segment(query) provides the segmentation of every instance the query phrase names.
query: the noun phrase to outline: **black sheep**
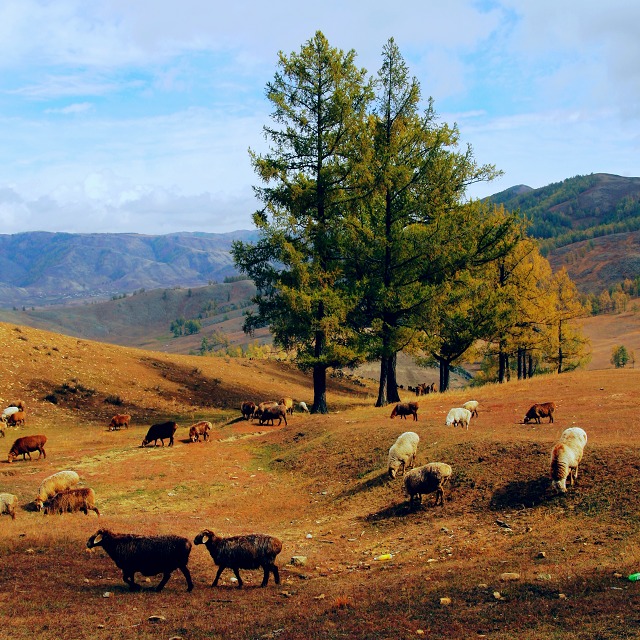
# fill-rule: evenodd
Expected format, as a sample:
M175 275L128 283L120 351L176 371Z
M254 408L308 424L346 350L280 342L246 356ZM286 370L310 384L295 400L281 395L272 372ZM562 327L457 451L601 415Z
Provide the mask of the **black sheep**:
M174 442L174 435L177 429L177 423L173 421L169 421L164 423L155 424L151 426L142 442L141 446L144 447L153 441L155 446L157 446L157 440L160 439L163 447L164 445L164 439L169 439L169 446L173 446Z
M163 576L155 591L161 592L174 570L179 569L184 574L189 592L194 588L187 565L192 544L187 538L175 535L144 536L132 534L118 534L105 529L100 529L86 542L89 549L100 545L122 571L124 581L129 585L131 592L142 588L134 581L134 576L137 571L144 576L154 576L162 572Z
M276 585L280 583L278 568L275 564L275 559L282 549L282 542L277 538L263 534L249 534L223 538L215 535L212 531L205 529L198 534L194 540L195 545L204 544L209 552L214 562L219 567L212 586L216 586L223 570L228 567L233 570L238 582L238 588L242 588L243 583L239 573L239 569L255 569L262 567L264 575L261 587L268 585L269 573L273 573Z

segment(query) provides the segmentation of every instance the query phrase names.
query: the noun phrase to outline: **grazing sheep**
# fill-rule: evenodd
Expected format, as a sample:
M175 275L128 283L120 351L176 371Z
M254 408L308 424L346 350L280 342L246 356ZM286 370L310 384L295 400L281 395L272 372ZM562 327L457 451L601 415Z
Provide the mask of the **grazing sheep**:
M406 415L413 415L413 420L415 421L419 420L417 414L419 407L417 402L409 402L407 403L399 403L395 405L390 416L393 420L397 415L401 417L401 419L406 419Z
M0 514L7 514L11 516L15 521L15 514L16 508L18 504L18 499L15 495L8 493L0 493Z
M269 408L278 406L278 403L274 401L264 401L259 403L254 412L253 416L254 420L256 418L260 419L265 410Z
M462 405L462 409L463 407L471 412L471 417L476 417L478 416L478 412L477 410L479 405L479 401L471 400L466 402Z
M24 425L26 422L26 412L22 411L18 411L11 414L7 416L7 422L8 426L13 426Z
M82 487L84 488L70 489L57 493L43 502L43 511L44 515L53 514L73 513L79 511L83 511L87 516L89 510L94 511L100 517L100 513L95 504L95 493L92 488Z
M254 415L255 409L256 411L256 406L254 402L250 401L244 401L241 406L241 412L243 416L246 420L250 420Z
M541 422L541 418L545 417L549 417L549 424L554 422L553 414L555 410L555 403L551 402L547 402L545 403L536 403L528 410L523 420L525 424L535 420L539 425Z
M404 475L406 468L414 466L419 440L419 436L414 432L405 432L400 435L389 450L388 459L388 473L391 478L395 478L399 471Z
M274 424L274 420L279 419L278 426L282 423L283 418L286 426L287 425L286 410L283 404L270 407L266 407L262 412L259 419L259 424L262 425L268 421L271 421L271 426L275 425Z
M63 470L45 478L40 484L37 495L34 502L38 511L42 509L44 501L52 497L57 493L70 489L76 486L80 480L79 476L75 471L67 470Z
M15 406L10 406L6 408L2 411L2 413L1 418L2 422L7 423L9 416L10 416L22 410L19 407Z
M238 582L238 588L242 588L243 583L239 573L239 569L255 569L262 567L264 574L261 587L268 585L269 573L273 573L276 585L280 583L278 568L275 563L275 559L282 549L282 542L274 537L262 534L252 534L223 538L215 535L212 531L205 529L195 536L194 544L204 544L218 568L212 587L216 586L223 570L228 567L232 569Z
M584 448L587 442L587 435L585 431L578 427L573 427L565 430L562 434L557 444L553 447L551 455L551 466L550 473L552 480L552 488L559 492L564 493L567 491L566 482L568 477L572 487L578 476L578 466L582 459Z
M444 488L450 479L452 472L451 466L445 463L439 462L433 462L413 469L406 474L404 480L405 488L412 503L416 495L420 503L423 494L436 492L436 498L434 506L439 504L444 504Z
M306 413L310 413L310 412L306 403L307 402L302 401L298 403L298 408L301 412Z
M105 551L122 571L123 579L129 586L131 591L135 591L141 588L135 581L134 576L137 571L144 576L154 576L162 572L163 576L155 591L161 592L174 570L180 569L185 577L187 584L187 591L191 591L193 587L190 573L187 566L192 544L187 538L175 535L166 535L146 536L131 534L122 534L114 533L106 529L100 529L87 540L87 548L91 549L97 546L102 546Z
M127 414L115 414L112 418L109 424L109 431L118 430L122 427L128 428L131 418L131 416Z
M453 408L448 412L446 420L446 426L465 426L468 431L471 418L471 411L462 407L458 408Z
M11 448L8 455L8 463L10 463L14 460L22 453L24 461L28 455L31 461L31 452L39 451L39 455L38 460L42 457L46 458L46 454L44 446L47 440L46 436L38 434L40 435L27 436L16 439Z
M290 415L294 414L293 413L294 402L292 398L288 397L285 397L281 398L278 404L280 405L284 405L286 413Z
M154 443L154 447L157 446L157 440L160 439L163 447L164 447L164 439L169 439L169 446L173 446L174 442L174 435L177 429L177 423L172 421L168 421L164 423L155 424L151 426L142 442L141 447L145 447L153 441Z
M191 426L189 430L189 437L192 442L198 442L201 435L205 443L209 438L209 432L213 427L212 423L208 421L201 421Z

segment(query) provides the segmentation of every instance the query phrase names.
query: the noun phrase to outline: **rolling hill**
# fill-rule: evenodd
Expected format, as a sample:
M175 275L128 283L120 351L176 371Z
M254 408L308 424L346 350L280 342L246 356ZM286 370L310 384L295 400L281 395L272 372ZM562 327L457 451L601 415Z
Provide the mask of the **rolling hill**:
M283 363L170 355L94 342L0 322L0 400L3 406L20 398L27 406L27 426L6 430L0 474L0 491L18 496L17 518L1 517L0 612L4 637L16 640L74 638L152 638L308 640L489 637L495 640L554 638L565 640L630 638L636 636L640 591L626 577L640 568L640 521L638 517L640 438L637 410L638 370L611 370L546 376L473 390L480 408L468 431L444 426L447 410L470 398L467 389L421 397L418 421L389 420L389 408L374 409L375 386L330 378L328 391L329 415L294 414L283 425L273 427L242 419L238 408L240 399L264 399L286 395L310 401L311 378ZM281 582L261 589L262 571L240 570L245 586L239 590L230 571L225 571L217 588L210 587L216 568L205 549L194 544L188 561L195 588L188 594L183 577L176 571L160 594L153 591L160 577L135 575L141 590L130 593L113 561L101 549L87 554L86 540L100 528L141 535L174 534L192 540L205 528L225 536L260 532L279 537L284 547L277 559ZM420 436L416 465L443 460L454 468L442 506L433 507L433 494L424 495L421 505L408 503L401 478L389 479L386 453L398 434L411 429ZM76 469L84 486L93 487L101 514L42 515L32 503L42 480L60 469ZM582 426L589 435L576 484L561 496L550 491L549 452L562 431L569 426ZM46 434L46 458L6 463L6 453L15 437L33 433ZM168 419L179 423L174 447L140 447L149 424ZM522 424L522 416L532 402L553 399L557 405L554 424ZM202 418L214 423L210 442L190 443L188 425ZM108 432L108 419L117 411L132 414L131 428Z

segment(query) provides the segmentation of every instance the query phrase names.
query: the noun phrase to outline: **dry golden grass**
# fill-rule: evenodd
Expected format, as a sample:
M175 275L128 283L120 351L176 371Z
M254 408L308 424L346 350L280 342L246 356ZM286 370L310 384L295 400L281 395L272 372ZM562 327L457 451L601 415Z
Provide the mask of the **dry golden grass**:
M638 371L609 369L553 376L421 397L418 422L389 418L390 408L374 409L375 388L332 379L328 397L332 412L327 416L294 414L287 427L273 428L240 419L239 402L288 396L311 401L310 378L283 364L163 355L89 342L0 323L0 393L3 405L21 398L27 403L28 426L7 431L0 454L3 461L15 436L41 432L48 436L46 460L0 462L0 490L17 494L21 503L15 520L1 516L0 637L27 638L373 638L636 638L640 586L619 577L640 569ZM189 565L196 588L188 594L183 576L176 571L160 595L137 574L143 592L130 593L113 562L101 551L85 553L86 539L102 525L121 532L194 534L206 527L224 535L263 531L281 538L285 546L278 559L282 582L260 590L262 571L241 571L247 587L238 591L225 571L218 588L210 588L216 570L204 547L193 547ZM432 507L433 495L425 497L421 508L410 510L400 478L390 481L386 474L386 453L398 434L407 429L419 432L418 464L445 460L454 470L444 507ZM66 467L77 470L86 485L94 488L102 515L45 516L30 507L41 479ZM551 446L564 428L581 425L590 435L577 486L563 496L551 495L547 476ZM180 424L174 448L139 448L150 423L173 418ZM481 405L468 431L444 427L446 412L473 396ZM521 420L531 403L550 400L557 402L555 424L523 425ZM188 426L202 417L215 424L210 443L188 443ZM130 429L109 433L107 421L116 411L133 414ZM304 568L286 564L294 554L308 556ZM42 399L58 389L58 405ZM516 581L502 581L505 572L519 573ZM118 395L122 406L103 402ZM374 560L389 552L391 560Z

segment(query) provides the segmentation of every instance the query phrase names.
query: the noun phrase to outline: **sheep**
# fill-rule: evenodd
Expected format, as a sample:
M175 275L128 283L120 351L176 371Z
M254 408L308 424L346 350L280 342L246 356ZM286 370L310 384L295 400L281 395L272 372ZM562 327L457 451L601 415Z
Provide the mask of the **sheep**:
M37 450L39 454L38 460L42 457L46 458L46 454L44 446L47 440L46 436L38 434L40 435L27 436L16 439L11 448L8 455L8 463L10 463L14 460L22 453L24 461L27 455L31 461L31 457L30 453Z
M250 420L253 416L256 409L255 403L251 401L244 401L241 406L241 412L243 416L246 420Z
M167 535L145 536L133 534L124 534L114 533L107 529L100 529L88 539L87 546L88 550L100 545L122 571L124 582L128 584L131 591L138 591L141 587L135 581L134 576L137 571L144 576L154 576L162 572L163 576L155 591L161 592L174 570L179 569L186 578L188 592L192 591L193 584L189 570L187 566L192 545L187 538L175 535Z
M278 403L274 401L264 401L259 403L254 412L253 417L260 419L265 410L269 408L278 406Z
M164 447L164 439L169 439L169 446L173 446L174 442L174 435L177 429L177 423L172 421L168 421L164 423L155 424L151 426L142 442L141 447L145 447L153 441L154 443L154 447L157 446L157 440L160 439L163 447Z
M239 573L239 569L255 569L262 567L264 574L261 587L268 585L269 573L273 573L276 585L280 583L278 568L275 563L275 559L282 549L282 542L277 538L263 534L254 534L242 535L224 538L216 535L210 530L206 529L197 534L194 540L194 545L204 544L218 568L215 578L211 586L215 587L224 569L228 567L232 569L238 582L238 588L242 588L243 583Z
M304 413L310 413L310 412L306 403L307 402L301 401L298 404L298 410Z
M446 420L446 426L466 426L467 431L468 430L471 417L471 410L461 407L457 408L453 408L448 412Z
M208 421L201 421L191 426L189 430L189 438L193 443L198 442L201 435L205 443L209 438L209 432L213 427L212 423Z
M284 405L286 413L290 415L294 414L293 413L294 402L292 398L288 397L285 397L281 398L278 404L280 405Z
M109 424L109 431L118 430L122 427L128 428L131 418L131 416L127 414L115 414L112 418Z
M80 477L75 471L67 470L63 470L45 478L40 484L37 495L34 502L38 511L42 509L44 501L58 493L74 487L80 482Z
M0 493L0 514L7 514L11 516L15 521L15 513L18 502L18 498L14 495L9 493Z
M553 448L551 454L551 464L550 473L552 480L552 488L559 492L564 493L567 491L566 482L568 477L572 487L578 476L578 466L583 456L583 450L587 442L587 435L585 431L578 427L573 427L565 430L558 441Z
M419 436L414 432L405 432L400 435L389 450L388 459L388 472L391 479L395 478L399 471L404 475L406 468L414 465L419 441Z
M530 407L522 421L526 424L531 421L535 421L540 425L542 417L549 417L549 424L554 422L553 414L555 410L555 403L551 402L544 403L537 403Z
M413 420L416 421L418 420L417 412L419 407L417 402L411 402L407 403L399 403L395 405L390 416L392 419L396 417L396 415L400 416L402 419L406 419L406 415L413 415Z
M26 422L26 413L23 411L18 411L11 414L7 417L7 422L8 426L17 426L21 424L24 425Z
M94 511L100 517L100 513L95 504L95 493L92 488L84 487L82 488L70 489L60 492L49 498L43 504L43 511L44 515L53 514L62 514L67 512L71 513L79 511L83 511L87 516L89 510Z
M462 409L463 407L471 412L471 417L476 417L478 416L478 412L477 410L479 405L479 401L471 400L466 402L462 405Z
M2 422L7 423L9 416L19 412L22 410L18 407L13 405L4 409L2 412L1 418Z
M274 419L279 419L278 427L282 423L283 418L286 426L287 425L286 410L284 405L278 405L276 406L268 407L263 410L260 416L259 420L259 424L262 425L270 420L272 427L274 423Z
M436 492L436 498L434 506L440 504L444 505L444 488L450 479L452 472L451 466L445 463L439 462L432 462L411 470L405 475L404 485L412 504L416 495L420 503L423 494Z

